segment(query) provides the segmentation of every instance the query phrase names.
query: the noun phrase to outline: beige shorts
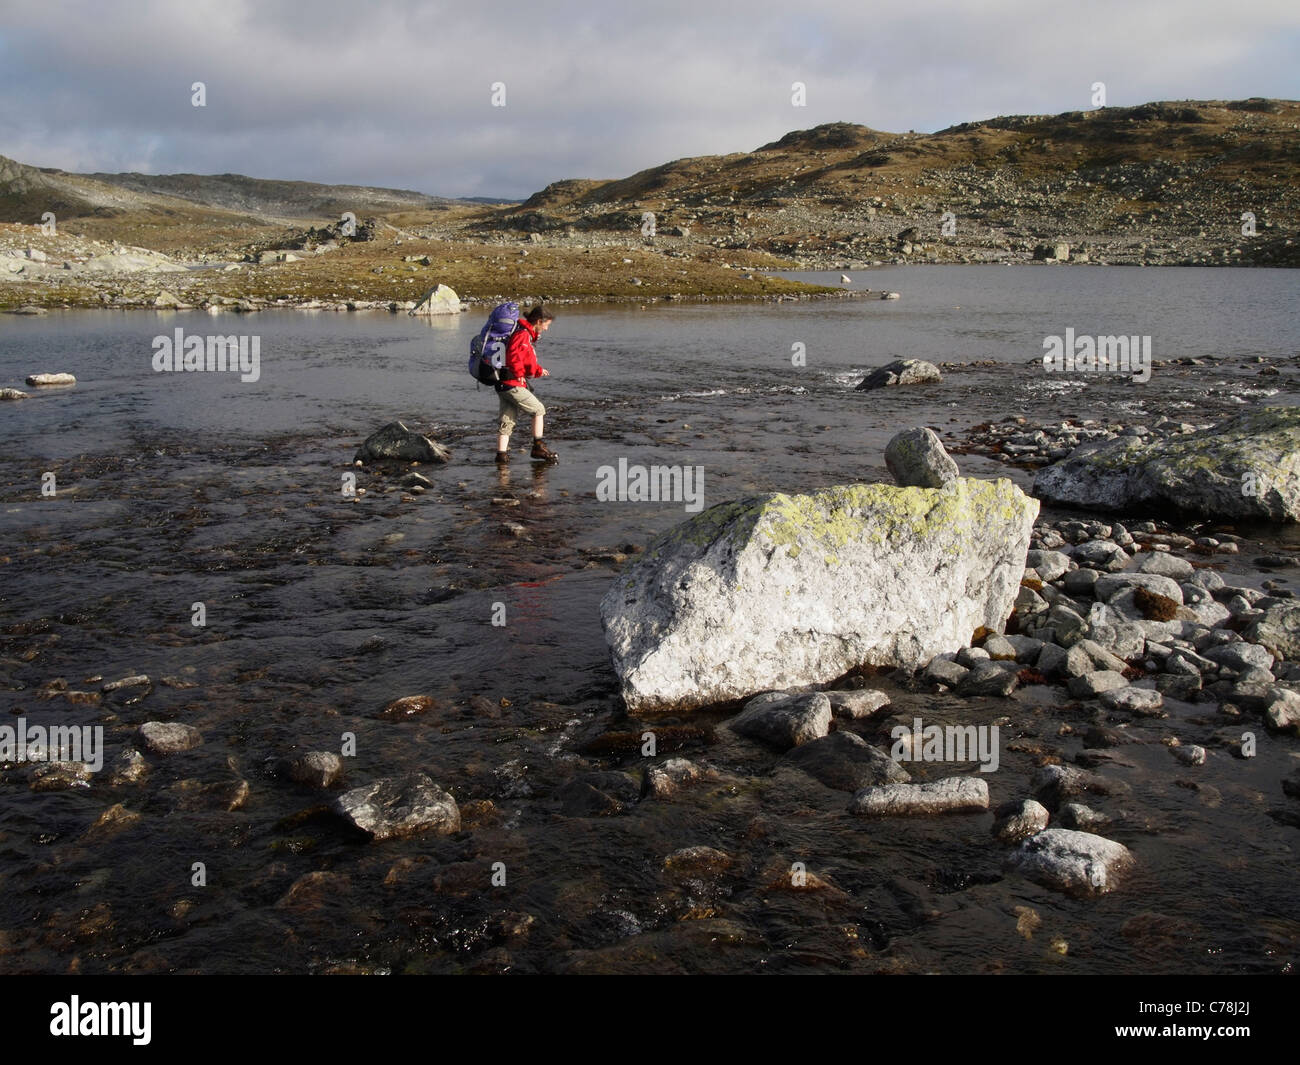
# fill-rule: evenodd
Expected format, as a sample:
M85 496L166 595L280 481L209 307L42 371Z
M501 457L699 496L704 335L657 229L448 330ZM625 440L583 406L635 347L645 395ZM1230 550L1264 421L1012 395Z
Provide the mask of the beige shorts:
M517 412L530 417L544 415L546 411L544 406L531 391L522 387L516 387L499 392L499 435L510 436L515 428Z

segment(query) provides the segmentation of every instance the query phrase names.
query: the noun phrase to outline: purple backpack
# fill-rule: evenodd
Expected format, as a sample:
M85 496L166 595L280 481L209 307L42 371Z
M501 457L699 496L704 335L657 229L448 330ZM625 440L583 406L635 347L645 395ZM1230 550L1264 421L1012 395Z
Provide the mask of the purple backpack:
M516 302L506 302L495 307L482 330L471 341L468 368L471 375L481 384L497 384L505 365L506 342L514 331L519 317L519 308Z

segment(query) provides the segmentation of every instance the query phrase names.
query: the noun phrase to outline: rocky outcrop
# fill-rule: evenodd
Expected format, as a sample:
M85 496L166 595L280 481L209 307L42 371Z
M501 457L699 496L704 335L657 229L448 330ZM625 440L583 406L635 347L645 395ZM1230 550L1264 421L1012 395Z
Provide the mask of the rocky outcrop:
M890 386L941 381L940 370L933 364L924 360L908 359L895 361L885 366L877 369L863 379L856 387L856 391L868 391Z
M1038 505L1008 481L955 480L939 490L862 484L829 488L807 495L770 494L716 506L660 536L616 582L600 603L604 630L630 711L680 710L741 698L755 693L829 681L865 664L916 669L938 655L966 647L977 629L1001 630L1015 598Z
M1232 519L1300 520L1300 407L1267 407L1244 413L1205 430L1151 442L1135 435L1082 445L1063 461L1037 471L1033 493L1046 501L1112 510L1151 505L1173 507L1205 516Z
M354 457L354 461L365 461L377 459L391 459L443 463L449 461L451 454L447 448L413 431L399 421L388 424L374 433L364 441Z

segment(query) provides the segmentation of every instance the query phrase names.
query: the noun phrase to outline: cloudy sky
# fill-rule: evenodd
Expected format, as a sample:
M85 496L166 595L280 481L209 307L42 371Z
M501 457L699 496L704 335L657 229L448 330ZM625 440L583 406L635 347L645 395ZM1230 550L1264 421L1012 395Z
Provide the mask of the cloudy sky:
M890 131L933 131L959 122L998 115L1088 110L1097 81L1111 106L1183 98L1300 97L1300 4L1293 0L1095 0L1084 3L1031 0L666 0L625 7L616 0L454 0L0 0L0 155L66 170L219 173L409 188L441 195L522 197L561 177L619 177L677 157L753 149L792 130L843 119ZM205 83L206 107L192 106L192 84ZM791 103L794 82L806 85L805 107ZM504 83L504 106L493 106L493 83Z

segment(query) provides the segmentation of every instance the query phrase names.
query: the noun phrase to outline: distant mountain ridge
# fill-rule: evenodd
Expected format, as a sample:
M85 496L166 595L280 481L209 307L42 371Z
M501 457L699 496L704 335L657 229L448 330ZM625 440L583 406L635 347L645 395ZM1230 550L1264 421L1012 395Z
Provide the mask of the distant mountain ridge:
M0 221L35 222L46 210L67 218L135 210L173 210L186 205L261 221L285 222L306 219L336 219L348 210L358 215L437 209L465 203L501 205L515 201L479 197L463 200L429 195L411 190L378 187L255 178L237 174L201 175L187 173L155 175L136 173L70 173L57 168L37 168L0 155Z

